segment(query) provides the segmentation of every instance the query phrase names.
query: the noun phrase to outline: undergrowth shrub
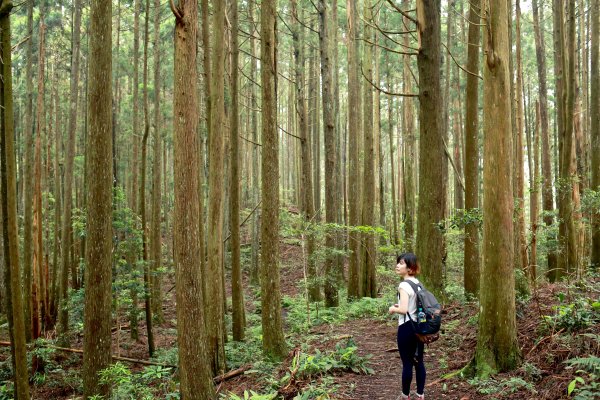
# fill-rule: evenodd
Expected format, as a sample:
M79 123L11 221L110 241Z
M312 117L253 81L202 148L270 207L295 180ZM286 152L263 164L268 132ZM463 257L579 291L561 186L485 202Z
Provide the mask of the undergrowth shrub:
M173 381L173 373L172 368L160 366L150 366L146 367L139 373L134 374L128 367L118 362L99 372L100 377L99 382L110 387L111 393L108 398L99 395L89 398L95 400L127 400L131 399L144 400L164 399L171 400L178 399L180 395L176 392L177 388Z
M600 316L598 311L600 310L600 302L591 300L584 297L575 297L571 303L560 304L552 308L556 311L554 315L547 315L543 316L547 326L550 330L555 331L562 329L569 332L572 332L587 328L595 324L600 322ZM564 296L559 296L561 302L564 301Z
M588 400L597 399L598 393L600 393L600 358L595 356L588 356L590 357L576 358L568 360L564 363L568 364L568 368L576 369L577 376L569 383L567 391L569 396L574 395L574 399L579 400Z
M505 394L510 394L515 393L523 389L525 389L532 393L537 393L533 384L518 377L513 377L506 379L500 379L500 380L491 378L487 379L483 379L475 378L467 381L470 385L476 386L478 393L489 395L502 393Z

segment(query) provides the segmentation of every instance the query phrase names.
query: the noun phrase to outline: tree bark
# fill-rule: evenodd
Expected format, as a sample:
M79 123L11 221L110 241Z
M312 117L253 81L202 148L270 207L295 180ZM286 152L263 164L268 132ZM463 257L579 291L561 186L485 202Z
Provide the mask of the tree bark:
M174 227L174 253L176 284L177 337L179 348L180 386L182 400L200 399L209 400L215 397L214 392L204 317L203 294L200 265L200 218L198 197L199 163L197 126L198 122L197 61L196 55L198 6L197 0L180 0L173 10L175 15L174 90L173 118L174 124L174 192L175 198L173 219Z
M13 395L16 400L26 400L30 399L29 384L29 375L27 369L26 340L25 334L26 330L21 289L19 259L19 244L17 220L16 164L15 155L14 132L12 79L11 36L10 13L13 7L11 0L3 0L0 4L0 58L2 65L0 84L0 169L3 241L7 315L11 345L12 365L15 382Z
M565 257L559 258L559 271L568 273L577 271L579 267L577 238L578 234L575 222L574 193L578 184L574 179L576 174L575 147L575 125L574 120L576 79L575 70L575 9L574 2L568 2L567 39L563 61L566 67L566 100L564 113L565 117L565 124L563 134L562 152L560 161L561 165L561 177L559 211L563 228L559 238Z
M33 307L32 288L33 244L33 221L34 157L33 106L33 74L32 70L33 50L33 40L29 39L27 46L26 79L26 96L25 129L24 133L25 139L25 161L24 193L23 258L24 315L26 330L26 339L29 343L32 338ZM28 5L27 18L27 33L33 37L33 1Z
M298 14L298 12L296 0L292 0L291 5L295 20L293 36L294 45L296 98L296 106L298 121L298 125L302 139L301 142L301 158L302 180L301 188L302 194L302 208L307 225L314 223L314 213L312 175L311 165L312 165L310 134L308 123L308 112L306 104L305 82L304 71L305 60L303 27L300 22L304 13ZM306 248L308 291L309 301L316 301L320 300L320 285L317 284L316 265L313 255L315 248L315 239L312 233L308 232L306 238Z
M416 150L416 139L414 121L414 106L413 99L406 96L403 100L404 138L404 157L402 158L404 170L404 202L405 206L404 225L406 247L408 251L414 251L415 245L415 224L416 202L416 172L415 167L418 161ZM412 83L413 76L410 70L411 61L409 55L403 55L403 87L405 93L412 93L413 88ZM408 35L404 35L404 45L409 46L409 40ZM403 18L405 26L409 26L410 21L405 17ZM403 4L407 9L409 6L409 0L404 0Z
M144 126L144 133L142 143L141 167L140 168L139 213L141 217L143 274L144 290L145 315L148 341L149 354L151 358L154 353L154 341L152 325L152 312L150 286L150 265L148 243L148 233L146 207L146 181L147 159L147 144L150 130L149 115L148 90L148 55L149 33L149 0L146 0L145 13L144 42L143 78Z
M245 318L244 298L240 254L240 186L239 127L239 93L238 70L239 57L238 30L238 0L233 0L231 6L231 49L232 53L231 62L231 101L230 126L230 215L232 278L232 320L233 340L238 341L244 340Z
M162 147L161 120L160 101L160 31L160 0L154 0L154 100L154 132L153 155L152 210L152 222L151 253L150 257L151 263L151 298L152 314L159 324L163 321L161 279L163 275L159 272L161 265L161 189Z
M71 263L75 261L71 259L71 251L73 246L72 225L73 172L76 139L79 74L79 68L81 33L81 0L74 0L73 7L73 32L72 36L73 50L71 62L69 117L67 153L65 159L64 196L64 212L62 234L62 258L60 290L59 325L59 345L69 348L68 330L68 279Z
M565 232L566 232L565 221L561 221L564 215L564 186L560 184L563 177L562 167L562 159L565 125L566 92L565 73L565 63L564 15L563 2L559 0L553 0L553 18L554 40L554 65L556 109L556 129L558 153L557 162L558 170L556 174L557 198L559 213L559 234L557 240L559 248L564 244ZM548 270L550 282L558 280L566 273L566 263L561 260L567 257L561 257L557 259L557 267L553 270Z
M376 193L375 176L375 157L373 102L373 87L369 84L364 84L363 127L363 174L362 179L361 226L375 227L375 197ZM375 270L376 262L375 234L367 232L362 234L361 244L362 248L361 263L359 279L360 297L377 297L377 292ZM373 46L365 42L363 66L363 73L369 81L373 82ZM364 5L364 19L371 24L373 19L371 10L372 4L368 0ZM364 34L373 44L373 29L365 25Z
M320 0L318 4L319 20L319 33L322 87L322 97L325 155L325 205L326 223L336 224L338 215L338 207L336 206L335 191L337 183L337 150L335 146L335 131L333 87L332 83L333 75L331 65L332 60L331 49L331 7L324 0ZM336 267L336 256L328 254L325 260L325 306L334 307L338 305L338 282L339 272ZM326 233L326 246L330 251L337 247L336 232L331 231Z
M524 172L523 137L524 117L523 94L523 80L522 65L521 42L521 25L520 21L521 17L520 0L515 0L516 18L515 17L516 33L516 85L515 89L516 113L516 129L514 133L515 138L514 149L515 154L514 159L514 165L515 171L514 175L516 191L515 196L515 220L516 224L515 235L515 247L516 257L520 257L520 262L518 263L525 273L525 277L529 275L528 270L528 261L524 212L525 205L524 196Z
M514 273L513 266L506 260L511 260L514 251L513 230L513 215L514 201L511 182L513 164L512 160L511 109L509 62L508 8L505 0L486 4L486 27L484 37L486 55L484 65L484 183L483 211L484 215L483 249L484 261L481 277L479 331L475 359L475 365L478 375L485 377L496 372L511 370L516 367L519 360L519 351L516 332L515 301L515 283L512 277Z
M222 275L223 261L223 192L224 164L223 160L224 148L223 137L224 117L224 76L225 62L224 39L225 15L225 5L223 0L216 0L212 23L213 28L212 35L213 41L212 45L211 86L209 145L209 174L208 219L207 223L209 235L207 248L208 258L205 286L207 290L207 298L211 300L206 304L209 347L213 375L217 375L225 370L225 358L223 336L223 322L224 318L222 304L224 299Z
M263 222L261 228L262 254L261 272L263 348L266 354L281 359L286 355L286 345L283 333L280 299L279 252L279 172L277 118L277 83L276 0L263 0L261 8L261 70L262 104L262 150L261 159L262 181L261 189L262 197Z
M553 225L553 174L551 162L551 157L548 115L547 85L544 31L540 26L540 21L543 21L542 7L538 9L537 0L532 0L532 6L534 27L536 50L537 67L539 86L540 118L542 156L541 169L542 189L542 199L544 214L544 222L547 228ZM556 250L551 247L547 254L547 268L551 277L553 275L557 265ZM550 239L556 240L556 237Z
M599 41L600 22L599 20L600 0L592 0L592 4L590 8L591 16L591 68L590 72L591 80L591 91L592 95L590 99L591 117L591 147L590 151L592 156L591 163L592 180L591 181L591 190L600 191L600 103L598 95L600 88L599 47L600 39ZM600 270L600 212L595 212L592 217L592 244L591 265L593 270Z
M441 295L443 291L443 265L445 254L444 238L439 225L443 223L446 206L446 191L444 167L447 161L444 151L443 134L443 126L440 113L442 102L440 86L440 0L431 1L417 0L418 33L421 45L417 59L419 70L420 130L419 161L419 194L417 228L417 253L424 268L423 277L429 289L437 295Z
M100 0L92 0L90 9L89 72L88 122L89 126L86 177L88 185L87 204L87 242L85 257L88 268L85 274L84 340L83 385L85 399L98 394L107 395L110 387L99 383L98 373L109 366L111 362L111 300L112 268L112 182L113 178L112 161L112 3Z
M479 145L478 141L479 129L478 99L479 81L475 75L467 74L465 105L465 207L467 212L472 213L479 211ZM479 227L477 223L470 222L465 227L464 260L464 288L466 293L477 296L479 292L480 270L479 239ZM480 52L479 47L481 32L480 24L481 0L470 1L468 40L467 70L475 73L479 72L479 60Z
M250 280L253 285L258 285L260 282L260 261L259 257L260 237L260 212L256 211L252 218L252 251ZM258 52L256 48L256 41L255 37L258 33L255 28L254 19L254 0L249 0L249 9L250 31L252 35L250 39L251 54L250 65L250 79L254 82L258 81L256 77ZM260 175L259 152L259 146L255 144L252 147L252 176L253 202L256 206L260 200L260 190L259 183ZM258 143L258 112L251 110L251 120L250 124L251 128L252 140L254 143ZM250 90L250 103L252 110L258 110L258 105L256 95L256 85L252 84Z

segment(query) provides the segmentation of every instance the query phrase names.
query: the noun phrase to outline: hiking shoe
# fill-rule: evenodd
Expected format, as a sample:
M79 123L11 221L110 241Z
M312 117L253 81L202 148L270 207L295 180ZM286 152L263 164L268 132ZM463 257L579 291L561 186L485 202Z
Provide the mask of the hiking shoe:
M405 395L402 393L395 399L398 400L410 400L410 396L409 395Z
M417 394L416 395L416 400L423 400L425 399L424 394L421 395Z

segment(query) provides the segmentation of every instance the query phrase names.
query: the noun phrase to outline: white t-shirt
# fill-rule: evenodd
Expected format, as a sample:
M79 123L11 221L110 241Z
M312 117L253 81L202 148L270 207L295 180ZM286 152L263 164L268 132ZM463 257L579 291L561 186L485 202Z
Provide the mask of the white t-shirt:
M412 321L416 321L417 317L416 293L415 292L410 284L405 281L410 280L416 284L420 283L418 279L409 276L405 278L405 280L399 284L398 289L398 303L400 303L400 289L404 290L409 296L408 305L408 312ZM399 319L398 326L410 321L407 315L403 314L399 314Z

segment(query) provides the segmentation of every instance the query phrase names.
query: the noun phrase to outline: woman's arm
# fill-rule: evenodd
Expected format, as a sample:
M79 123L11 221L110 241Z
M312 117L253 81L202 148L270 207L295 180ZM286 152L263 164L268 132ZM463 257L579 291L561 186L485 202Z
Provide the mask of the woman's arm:
M399 289L400 295L400 302L399 304L395 304L389 308L389 313L392 314L406 314L408 311L408 306L409 296L407 292L403 289Z

